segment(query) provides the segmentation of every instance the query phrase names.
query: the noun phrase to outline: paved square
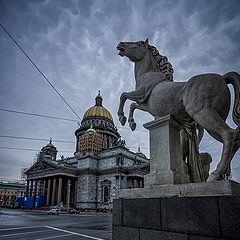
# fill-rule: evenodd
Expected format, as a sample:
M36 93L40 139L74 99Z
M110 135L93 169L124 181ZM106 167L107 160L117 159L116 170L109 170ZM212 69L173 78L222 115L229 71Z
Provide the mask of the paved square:
M0 215L0 239L9 240L45 240L50 239L73 240L85 240L89 239L102 240L110 240L112 237L112 232L111 228L112 222L112 218L111 214L104 214L100 213L94 214L84 214L68 215L64 214L60 215L47 215L46 212L32 212L28 211L16 210L2 209L2 213L4 213Z

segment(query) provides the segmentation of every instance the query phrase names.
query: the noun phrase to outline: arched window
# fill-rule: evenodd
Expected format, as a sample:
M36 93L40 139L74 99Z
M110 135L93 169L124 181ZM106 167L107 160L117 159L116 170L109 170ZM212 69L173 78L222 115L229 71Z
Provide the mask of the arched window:
M107 186L105 186L103 192L104 192L103 195L104 193L103 198L103 202L106 203L109 201L109 187Z
M111 185L111 181L109 180L105 180L101 182L101 197L103 204L108 204L110 201L110 195Z

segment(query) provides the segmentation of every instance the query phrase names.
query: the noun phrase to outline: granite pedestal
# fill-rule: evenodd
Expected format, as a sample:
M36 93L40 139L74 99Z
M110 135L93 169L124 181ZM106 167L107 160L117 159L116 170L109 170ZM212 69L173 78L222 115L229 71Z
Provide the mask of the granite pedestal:
M120 199L114 200L113 209L113 240L195 240L240 239L240 184L232 181L218 181L198 183L189 183L189 178L186 166L181 157L179 126L170 115L165 117L158 119L144 125L150 132L150 173L145 176L145 187L136 189L122 189L119 194Z
M208 196L206 197L172 197L166 198L162 197L150 198L120 199L114 200L113 215L113 240L197 240L240 239L240 196Z

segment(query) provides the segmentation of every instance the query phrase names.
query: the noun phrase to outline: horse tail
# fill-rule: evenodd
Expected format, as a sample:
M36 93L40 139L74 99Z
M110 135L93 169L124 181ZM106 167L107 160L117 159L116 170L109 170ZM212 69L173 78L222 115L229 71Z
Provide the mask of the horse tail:
M232 84L234 88L234 92L235 96L234 102L233 111L232 115L234 123L238 126L240 126L240 75L236 72L229 72L225 74L224 73L223 77L225 80L227 84Z

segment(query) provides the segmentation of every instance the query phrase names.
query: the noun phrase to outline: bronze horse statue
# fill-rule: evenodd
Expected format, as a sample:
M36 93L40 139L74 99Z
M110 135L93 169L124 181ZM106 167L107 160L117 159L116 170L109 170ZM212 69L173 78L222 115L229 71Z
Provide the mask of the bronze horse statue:
M134 109L139 109L150 113L155 119L170 114L183 126L186 124L193 124L200 129L203 128L215 139L223 143L223 149L220 161L217 166L216 170L211 173L207 180L209 181L216 180L221 180L226 174L230 172L230 164L234 155L239 148L239 130L230 128L225 122L230 109L230 91L226 84L232 84L234 88L235 97L232 117L238 128L240 124L240 75L236 72L231 72L221 75L211 73L198 75L192 77L186 82L174 82L172 65L168 61L167 57L160 55L157 49L153 46L149 45L147 41L129 42L120 42L117 47L120 56L129 58L129 60L135 63L134 71L136 84L134 91L121 93L120 102L118 112L119 120L123 126L127 122L123 112L124 106L127 99L134 101L130 106L130 110L128 122L131 129L135 131L136 125L133 116Z

